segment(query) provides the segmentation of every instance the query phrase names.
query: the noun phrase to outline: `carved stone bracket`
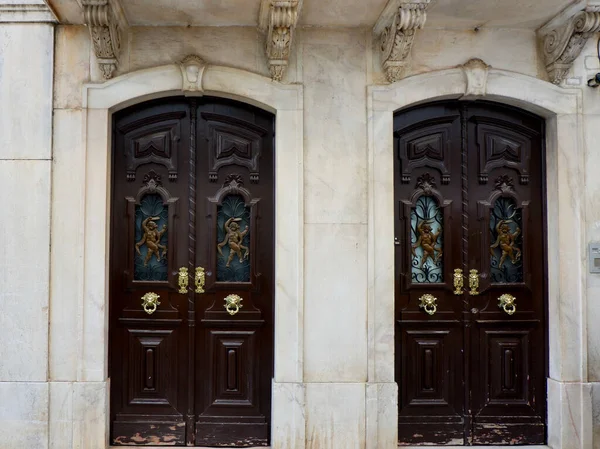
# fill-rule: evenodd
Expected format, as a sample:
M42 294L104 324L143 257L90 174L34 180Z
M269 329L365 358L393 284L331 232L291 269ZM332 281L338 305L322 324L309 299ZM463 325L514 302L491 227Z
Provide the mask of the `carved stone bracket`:
M583 11L565 11L538 30L538 38L541 42L545 66L550 80L553 84L560 84L566 77L574 60L578 57L590 36L594 33L600 31L600 9L595 6Z
M406 68L413 43L416 30L424 26L426 19L426 10L431 0L391 0L382 13L373 30L374 34L379 38L383 69L389 82L399 81L403 76Z
M118 0L82 0L82 4L84 11L85 22L89 28L94 50L96 56L104 79L110 79L113 75L117 68L123 40L127 27L127 23L121 6Z
M267 34L265 49L271 76L273 80L281 81L287 67L292 43L302 1L303 0L262 0L259 27Z

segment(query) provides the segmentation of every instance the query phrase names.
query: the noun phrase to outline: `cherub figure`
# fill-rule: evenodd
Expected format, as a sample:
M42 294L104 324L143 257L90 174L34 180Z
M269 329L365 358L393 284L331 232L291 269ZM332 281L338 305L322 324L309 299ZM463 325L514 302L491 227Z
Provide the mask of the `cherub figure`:
M416 258L415 248L421 247L423 251L420 263L420 268L422 268L427 259L431 258L436 265L442 255L442 250L440 246L436 246L438 237L441 233L441 227L437 233L433 233L429 223L433 221L431 218L420 222L417 226L417 230L419 234L417 242L412 245L412 253Z
M137 253L141 255L140 248L141 245L146 244L148 250L144 262L145 267L155 253L158 262L162 259L159 250L162 249L162 257L164 258L168 248L164 245L160 244L161 237L166 232L167 226L163 225L162 229L158 231L158 227L155 221L160 220L160 217L147 217L142 223L142 227L144 234L141 240L135 244Z
M225 239L220 243L218 245L218 250L219 254L223 255L222 248L225 244L229 245L230 250L226 266L229 267L234 255L237 255L241 264L246 257L247 258L249 254L249 250L246 246L242 245L243 238L248 232L248 226L245 227L244 231L241 231L238 223L242 218L229 218L224 225L224 229L226 233ZM242 250L246 251L242 257Z
M496 242L490 246L490 252L493 257L494 255L494 249L498 247L503 251L499 263L498 268L501 269L507 257L509 257L513 265L521 258L521 250L517 247L515 247L515 241L521 231L519 227L516 228L515 232L511 233L509 223L513 220L500 220L495 228L498 235Z

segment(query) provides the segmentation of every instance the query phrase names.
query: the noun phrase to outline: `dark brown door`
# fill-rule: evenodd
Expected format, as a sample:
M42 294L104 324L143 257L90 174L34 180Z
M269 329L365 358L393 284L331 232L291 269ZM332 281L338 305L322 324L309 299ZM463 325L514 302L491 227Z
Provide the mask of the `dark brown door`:
M396 114L394 123L395 163L396 301L396 378L399 385L399 444L541 444L545 442L547 353L545 320L546 270L543 176L543 121L529 113L492 103L450 101L416 108Z
M113 179L110 260L110 311L111 443L119 445L170 445L242 447L268 445L273 361L274 229L274 118L272 114L232 101L206 97L195 99L178 98L145 103L116 113L113 120Z

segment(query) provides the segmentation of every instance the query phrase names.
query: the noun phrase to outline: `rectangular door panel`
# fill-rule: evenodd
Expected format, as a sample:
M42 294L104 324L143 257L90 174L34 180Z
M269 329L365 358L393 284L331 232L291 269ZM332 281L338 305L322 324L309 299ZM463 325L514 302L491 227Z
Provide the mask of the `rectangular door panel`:
M182 383L185 378L187 341L185 317L187 310L187 297L177 293L177 269L187 265L188 242L186 237L190 134L189 107L186 100L174 100L168 104L153 102L121 110L113 116L112 199L110 242L110 269L109 370L111 389L111 443L117 445L169 445L184 444L186 395Z
M538 404L545 401L546 392L540 379L531 375L536 350L531 343L537 340L539 322L522 320L499 324L482 321L476 321L474 341L479 341L478 373L474 373L473 390L481 393L473 397L473 442L477 444L542 444L545 437L545 421L538 411Z
M463 267L461 244L461 182L460 117L456 107L430 106L424 111L414 111L395 119L395 149L394 168L395 174L396 290L396 378L399 384L399 444L461 444L463 440L464 410L463 383L464 379L462 314L464 305L453 293L453 270Z
M196 441L203 445L224 444L237 445L242 444L254 446L263 445L268 441L269 426L260 409L258 389L255 383L260 372L260 360L253 355L257 353L258 336L257 329L217 329L213 327L208 332L207 364L211 368L204 372L205 388L203 393L207 407L199 412L196 425Z
M271 381L273 375L272 344L273 339L274 257L274 191L273 116L269 113L233 102L222 101L218 104L200 102L197 109L197 145L196 214L197 219L195 257L197 266L204 267L206 272L205 291L197 296L195 307L198 324L196 328L196 358L195 443L201 446L229 446L240 447L269 445Z
M178 386L180 377L178 362L180 357L177 340L181 338L181 320L164 320L151 329L147 327L149 323L142 320L128 319L121 319L124 345L121 350L121 378L114 387L119 387L123 401L113 422L113 430L114 444L147 444L184 443L185 425L180 403L183 395Z
M454 349L462 344L462 327L459 322L451 323L428 323L427 328L420 324L405 322L403 323L402 338L401 370L405 377L401 385L399 427L402 433L402 444L418 444L422 443L455 444L463 439L462 380L462 358L460 352ZM431 427L436 429L435 435L430 434Z
M473 230L469 243L472 267L478 270L480 279L479 294L469 298L473 322L470 349L472 355L470 369L472 374L471 407L473 411L472 442L482 444L541 444L545 443L547 348L545 329L546 259L544 238L543 155L542 147L543 123L538 117L506 107L495 107L473 104L466 109L467 139L470 158L468 167L469 191L469 228Z

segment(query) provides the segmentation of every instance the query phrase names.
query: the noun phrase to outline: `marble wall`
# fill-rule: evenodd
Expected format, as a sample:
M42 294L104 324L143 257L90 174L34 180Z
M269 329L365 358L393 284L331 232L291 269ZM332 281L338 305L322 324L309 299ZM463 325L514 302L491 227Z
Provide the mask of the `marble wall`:
M106 448L107 395L105 298L96 292L104 291L103 278L85 273L105 273L106 260L92 255L105 254L106 192L85 191L91 180L108 189L107 158L89 149L107 137L108 123L104 112L87 108L82 84L101 81L86 27L42 24L0 24L0 43L7 43L0 52L0 103L20 106L0 116L0 179L4 208L15 212L2 224L4 251L0 253L0 340L15 343L0 346L0 429L8 437L2 448L102 449ZM368 222L382 220L373 214L374 190L390 188L370 178L368 85L383 83L376 43L366 29L299 29L284 84L301 84L302 117L293 118L303 125L302 185L295 189L303 196L302 223L302 283L297 290L304 300L299 319L300 351L291 358L299 373L288 362L276 372L273 406L289 412L273 417L278 449L394 448L393 424L396 392L389 354L389 336L377 329L390 315L372 313L380 292L373 267L376 254ZM262 75L268 74L259 33L249 28L177 28L139 27L131 31L118 74L178 62L189 54L197 54L211 64L227 66ZM508 30L457 31L426 29L418 33L410 75L455 67L476 56L493 67L545 79L533 32ZM561 366L556 368L553 425L568 427L564 404L574 404L579 422L586 420L583 395L592 395L595 439L564 438L551 443L554 449L600 447L600 330L593 324L600 307L595 299L600 293L600 275L586 275L581 297L589 300L574 312L589 325L566 334L583 358L575 368ZM583 153L581 171L574 174L584 186L582 243L600 240L600 177L595 175L600 159L594 150L599 138L600 91L583 87L588 76L600 70L593 41L589 43L570 74L569 89L582 92L583 108L573 119L575 136L583 125L577 148ZM387 136L392 130L377 127L371 135ZM576 432L586 425L572 425ZM562 379L576 383L566 387Z
M48 352L49 304L51 207L52 109L54 27L47 23L0 23L0 102L2 109L0 116L0 183L2 214L0 233L3 248L0 252L0 388L0 446L10 448L47 447L48 431Z

